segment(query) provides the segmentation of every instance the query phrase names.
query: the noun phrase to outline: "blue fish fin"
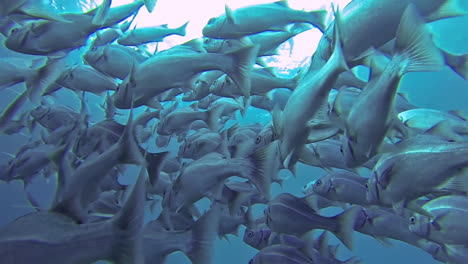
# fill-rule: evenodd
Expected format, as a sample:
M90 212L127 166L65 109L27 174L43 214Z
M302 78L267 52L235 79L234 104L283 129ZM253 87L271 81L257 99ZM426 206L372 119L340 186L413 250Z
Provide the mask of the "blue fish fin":
M401 76L408 72L429 71L436 71L441 70L444 64L444 59L442 54L438 48L434 44L433 39L423 20L417 12L413 4L410 4L405 10L400 21L396 36L395 49L396 56L401 56L400 69L399 74Z

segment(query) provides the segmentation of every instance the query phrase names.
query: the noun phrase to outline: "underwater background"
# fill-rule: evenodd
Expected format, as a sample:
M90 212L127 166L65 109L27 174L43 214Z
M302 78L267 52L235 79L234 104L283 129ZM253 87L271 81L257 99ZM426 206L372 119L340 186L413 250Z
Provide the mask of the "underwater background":
M460 110L468 112L468 81L464 80L449 68L445 67L441 72L413 72L404 76L400 84L399 92L405 93L411 103L419 107L443 110ZM233 8L258 3L254 1L221 1L159 0L153 13L149 14L142 10L137 21L138 26L148 26L169 23L170 27L180 26L186 21L190 21L187 37L171 36L158 46L161 50L201 36L201 27L210 17L222 14L225 2ZM423 250L392 239L392 246L384 245L372 237L354 232L355 250L351 252L341 245L339 259L356 256L364 263L392 264L397 263L439 263ZM306 67L320 37L320 31L313 29L282 45L280 56L273 56L267 60L270 66L277 67L277 73L285 77L292 77L299 67ZM468 16L439 20L428 25L434 35L435 44L445 50L457 54L468 54ZM7 183L0 183L0 226L4 226L18 217L34 211L29 204L21 181L14 181ZM228 235L228 239L217 239L215 246L215 263L232 264L247 263L258 251L245 244L242 240L245 227L241 226L238 231L238 236ZM282 189L277 183L272 185L272 197L282 192L288 192L300 197L304 185L327 174L324 170L300 163L297 170L297 177L293 177L289 172L282 171L281 174L286 180ZM38 177L27 187L29 192L44 209L52 202L56 184L53 179ZM0 135L0 164L7 162L30 137L27 132L15 135ZM57 6L62 8L60 12L80 12L99 5L101 1L89 1L56 0ZM242 124L262 123L267 124L271 119L270 114L266 111L250 107L247 111L246 117L237 116L237 123ZM54 97L46 99L50 103L62 104L79 111L80 102L72 92L62 88ZM86 97L91 114L89 122L95 122L103 119L104 113L99 106L103 101L103 97L88 93ZM0 92L0 111L4 110L14 99L23 88L23 84L18 84ZM313 9L322 7L330 10L331 1L323 1L308 7L310 1L289 1L292 7ZM181 252L175 252L166 259L168 264L191 263ZM15 57L24 58L32 58L33 56L19 54L0 46L0 57L5 58ZM124 176L120 179L122 183L132 183L132 175L137 170L130 165ZM178 145L173 138L167 149L156 148L153 150L168 150L177 154ZM253 210L256 217L263 213L264 205L255 205ZM125 122L128 111L118 110L125 115L117 117L118 121ZM113 5L123 4L131 1L113 1ZM212 7L215 11L203 12L208 6ZM344 7L348 1L340 1L339 6ZM341 243L333 237L330 244ZM26 104L22 109L30 109L34 106ZM198 203L203 207L207 201L203 200ZM153 216L148 211L147 220ZM259 1L260 4L274 1ZM331 210L330 216L336 212Z

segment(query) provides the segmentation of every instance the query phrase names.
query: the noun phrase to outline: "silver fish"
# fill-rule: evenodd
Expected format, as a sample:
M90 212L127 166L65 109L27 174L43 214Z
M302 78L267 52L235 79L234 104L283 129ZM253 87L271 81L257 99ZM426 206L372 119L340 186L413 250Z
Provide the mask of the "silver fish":
M225 14L219 17L210 19L207 24L203 29L203 35L208 37L215 38L232 39L239 38L244 36L271 30L281 31L283 27L287 26L288 24L302 22L309 23L317 27L322 31L325 29L324 21L327 11L323 10L308 12L296 10L289 8L286 1L279 1L274 3L254 5L234 10L230 10L227 6Z

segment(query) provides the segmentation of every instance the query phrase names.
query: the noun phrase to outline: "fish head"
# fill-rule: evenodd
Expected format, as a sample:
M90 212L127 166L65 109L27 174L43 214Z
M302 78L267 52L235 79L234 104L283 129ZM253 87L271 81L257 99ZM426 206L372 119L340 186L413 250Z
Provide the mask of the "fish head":
M61 84L59 85L67 86L73 82L75 78L74 70L73 68L69 68L62 72L62 73L58 78L56 81L56 83Z
M271 125L267 125L258 133L256 138L255 140L254 151L260 149L274 141L277 137L275 134Z
M205 26L202 31L203 36L213 38L220 38L222 29L224 24L226 23L226 18L220 17L215 17L210 19L209 19L208 23Z
M415 214L409 218L409 230L419 236L424 237L428 237L430 234L430 229L433 224L434 226L434 224L428 216L426 216L418 214Z
M23 47L26 43L28 39L30 30L30 26L25 26L21 27L16 27L11 29L4 42L5 47L9 49L14 51L21 52L21 51Z
M302 190L303 194L308 195L310 195L314 193L313 188L313 187L315 183L315 181L312 181L308 183L303 186Z
M224 93L223 87L224 89L224 83L227 76L226 74L223 75L213 81L209 89L210 93L217 95L222 95L223 91Z
M243 240L244 242L253 247L256 248L260 245L263 239L262 236L262 230L260 230L246 229L244 233Z
M333 186L331 179L327 179L326 177L321 178L323 179L319 179L314 183L312 188L314 193L324 196L326 195L332 190Z
M218 53L222 52L222 51L224 40L220 39L215 39L207 37L204 37L203 40L203 48L205 48L207 52L214 53Z
M84 54L83 58L84 62L88 64L89 65L93 65L97 64L100 60L104 58L104 51L105 47L101 47L93 46Z
M42 119L43 118L49 113L50 109L50 107L41 105L32 110L31 111L30 113L33 118L37 121Z

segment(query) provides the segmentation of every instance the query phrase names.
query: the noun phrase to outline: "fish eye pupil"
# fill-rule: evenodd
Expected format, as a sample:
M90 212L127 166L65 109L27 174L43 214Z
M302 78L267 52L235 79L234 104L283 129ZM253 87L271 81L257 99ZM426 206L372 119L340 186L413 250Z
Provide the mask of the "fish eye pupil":
M316 186L320 186L322 184L321 180L319 180L316 182Z
M414 224L415 222L415 217L411 217L410 220L411 224Z
M255 143L258 143L256 144L260 143L261 139L261 136L258 136L255 141Z
M249 264L253 264L254 263L252 259L251 261L250 259Z
M249 231L247 235L248 235L249 238L253 236L253 232L251 231Z
M368 183L365 183L365 187L368 191L369 187Z

